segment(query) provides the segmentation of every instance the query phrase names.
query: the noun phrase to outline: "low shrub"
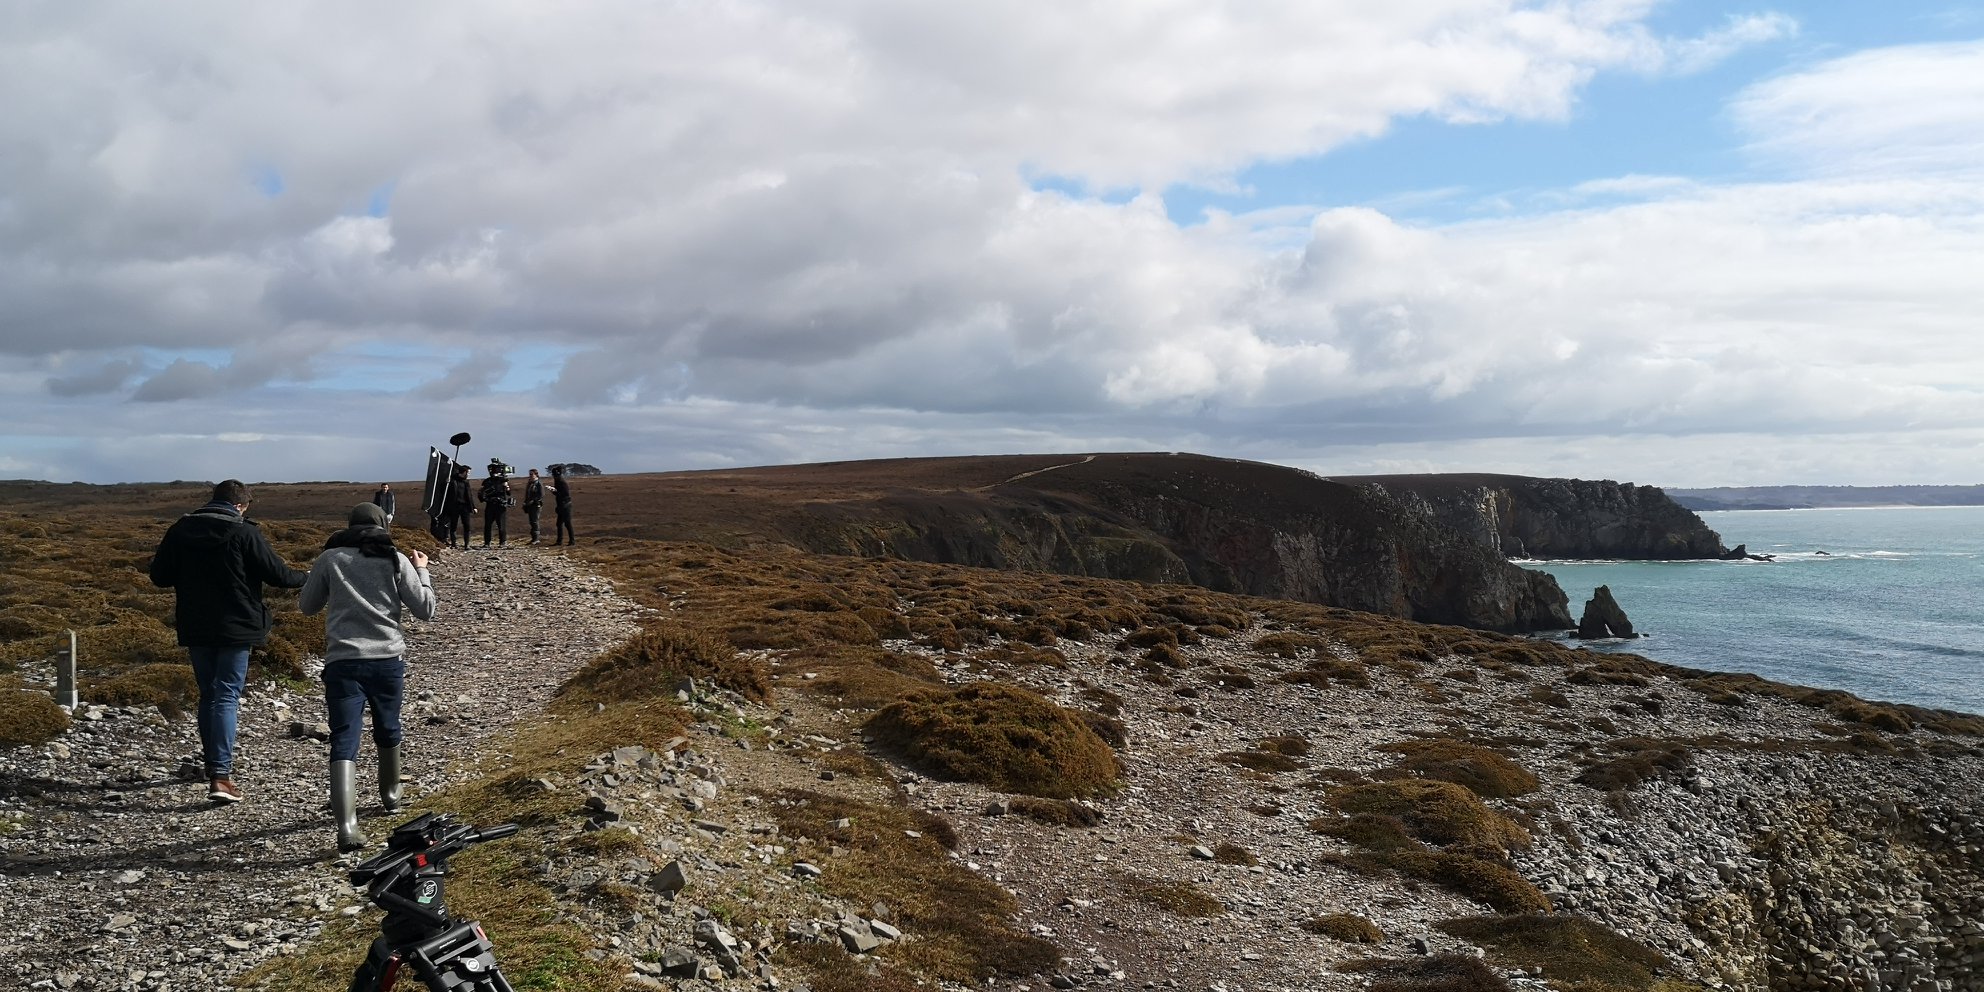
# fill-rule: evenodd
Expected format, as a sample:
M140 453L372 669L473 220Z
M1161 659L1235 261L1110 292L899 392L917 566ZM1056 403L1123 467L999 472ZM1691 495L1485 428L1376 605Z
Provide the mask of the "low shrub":
M1069 799L1058 800L1027 796L1021 796L1011 800L1011 812L1050 826L1075 827L1091 827L1101 824L1103 817L1101 811L1093 806Z
M1216 755L1215 759L1221 762L1259 772L1271 774L1293 771L1303 768L1303 764L1295 759L1279 753L1251 751L1227 752Z
M1475 793L1460 785L1439 781L1402 779L1336 788L1329 793L1330 802L1337 810L1348 815L1366 814L1399 818L1414 838L1437 845L1462 845L1472 849L1503 852L1528 848L1533 841L1528 832L1508 817L1486 806Z
M671 697L678 679L687 675L736 692L760 702L770 697L770 677L762 661L742 656L725 640L707 631L672 622L651 626L594 659L559 688L559 694L605 702Z
M1669 962L1658 952L1589 919L1568 915L1522 915L1452 919L1435 924L1440 930L1490 950L1495 956L1519 967L1542 969L1542 977L1556 985L1607 992L1653 992L1662 981L1659 975L1670 968Z
M1339 970L1361 972L1373 975L1375 980L1369 987L1370 992L1509 992L1510 987L1507 982L1480 960L1469 955L1449 953L1428 957L1395 960L1383 959L1368 959L1339 964Z
M1427 739L1406 741L1381 745L1381 749L1400 754L1402 759L1389 768L1390 774L1397 777L1419 777L1458 784L1485 798L1509 798L1529 794L1538 790L1540 783L1536 776L1507 756L1491 749L1450 739Z
M1228 842L1222 842L1213 847L1214 861L1223 864L1245 866L1259 865L1259 859L1245 847Z
M1125 882L1129 896L1137 901L1182 917L1207 918L1221 916L1226 912L1226 906L1216 898L1202 891L1190 882L1155 881L1125 877Z
M1385 938L1383 931L1367 918L1353 914L1339 913L1306 919L1301 925L1304 930L1313 934L1348 943L1381 943Z
M1505 865L1471 855L1445 852L1399 852L1384 857L1385 863L1404 874L1437 884L1481 902L1502 913L1548 913L1552 907L1547 897L1533 884Z
M170 720L197 706L199 689L189 664L160 663L147 665L102 681L86 682L81 688L81 696L86 700L117 706L154 706Z
M1078 713L1058 706L1028 689L981 681L949 690L925 690L887 705L866 723L867 729L881 745L899 751L907 760L931 773L954 780L973 781L1006 791L1052 798L1089 796L1108 791L1121 775L1122 767L1115 753Z
M1309 822L1310 828L1318 833L1338 838L1363 849L1380 853L1425 850L1422 844L1411 836L1403 821L1395 816L1358 814L1350 817L1319 817Z
M1604 791L1630 791L1646 781L1682 771L1693 764L1693 751L1686 745L1678 742L1639 738L1625 738L1607 743L1606 750L1621 752L1614 757L1588 762L1575 780L1580 784Z
M70 724L69 715L57 705L51 697L38 691L14 689L0 689L0 746L34 745L46 742L66 731Z

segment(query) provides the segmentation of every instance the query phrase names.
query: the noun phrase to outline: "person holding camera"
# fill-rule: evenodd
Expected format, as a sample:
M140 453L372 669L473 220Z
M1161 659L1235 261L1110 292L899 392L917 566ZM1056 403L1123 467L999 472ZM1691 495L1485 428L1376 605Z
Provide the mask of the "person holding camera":
M515 504L508 476L512 468L499 460L492 460L488 467L488 476L482 483L478 497L484 506L485 521L482 547L490 548L492 529L496 536L499 547L507 545L506 521L507 509Z
M378 783L381 802L388 813L401 806L405 639L402 628L402 608L420 620L434 619L436 600L428 568L429 557L419 550L403 555L395 548L381 508L367 501L350 510L347 527L329 537L299 596L299 607L307 616L325 610L324 697L330 729L329 784L331 807L337 821L337 846L344 852L365 846L367 840L358 828L356 808L356 762L365 711L372 711L372 737L379 756Z
M261 587L296 588L306 584L306 575L287 566L245 514L252 498L249 486L232 478L214 486L210 501L171 524L159 544L148 569L151 583L175 591L175 622L178 643L186 648L198 690L197 726L210 802L235 804L244 797L231 778L240 699L245 687L250 650L266 642L273 622Z
M540 517L544 494L544 486L537 468L530 468L523 492L523 505L528 521L530 538L528 543L534 545L540 543Z

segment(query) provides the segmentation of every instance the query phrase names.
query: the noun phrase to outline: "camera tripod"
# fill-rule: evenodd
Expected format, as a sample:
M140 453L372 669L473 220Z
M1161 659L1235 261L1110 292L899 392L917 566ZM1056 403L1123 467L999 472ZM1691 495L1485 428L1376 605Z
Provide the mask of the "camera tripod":
M369 900L386 911L379 937L372 942L366 958L354 974L348 992L387 992L408 968L430 992L513 992L495 960L493 946L477 922L453 920L444 902L447 859L473 845L510 836L519 830L517 823L478 828L455 823L449 814L426 813L397 827L389 837L386 850L349 870L352 885L366 888Z

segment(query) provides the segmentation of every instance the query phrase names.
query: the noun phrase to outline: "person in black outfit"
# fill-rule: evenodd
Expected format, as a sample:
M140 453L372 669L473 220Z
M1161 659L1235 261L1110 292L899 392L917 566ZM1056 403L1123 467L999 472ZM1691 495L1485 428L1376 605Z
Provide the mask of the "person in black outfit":
M462 549L468 549L470 540L470 517L474 512L473 494L470 487L469 470L466 465L456 465L444 502L444 520L446 528L446 542L452 549L456 535L460 535Z
M529 526L529 543L534 545L540 543L540 516L544 494L544 487L538 469L530 468L524 489L523 504Z
M371 502L380 508L385 518L387 526L391 526L395 513L396 498L389 484L383 482L373 496Z
M272 627L271 613L262 595L262 585L300 589L307 574L289 567L273 550L254 523L244 518L252 496L248 487L236 479L216 484L209 502L174 522L164 535L149 566L150 581L157 587L175 589L177 642L186 648L198 688L197 726L211 802L238 803L243 795L231 779L240 698L245 685L251 648L266 642Z
M556 518L554 546L564 543L576 544L576 539L572 532L571 515L571 490L563 464L552 465L554 504Z
M493 529L499 546L507 546L506 520L507 510L515 501L512 495L507 474L507 467L502 461L492 460L488 469L488 475L482 483L478 496L484 507L485 519L484 523L483 548L489 548Z

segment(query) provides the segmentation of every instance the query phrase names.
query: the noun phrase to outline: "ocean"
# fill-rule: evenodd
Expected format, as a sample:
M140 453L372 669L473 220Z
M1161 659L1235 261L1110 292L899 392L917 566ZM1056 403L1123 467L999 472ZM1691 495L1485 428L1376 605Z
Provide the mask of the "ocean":
M1554 575L1568 594L1574 620L1596 586L1607 585L1636 628L1649 637L1594 645L1699 669L1754 673L1781 682L1849 691L1864 698L1984 714L1984 506L1702 512L1700 516L1731 547L1747 543L1750 553L1776 555L1771 562L1518 562Z

